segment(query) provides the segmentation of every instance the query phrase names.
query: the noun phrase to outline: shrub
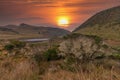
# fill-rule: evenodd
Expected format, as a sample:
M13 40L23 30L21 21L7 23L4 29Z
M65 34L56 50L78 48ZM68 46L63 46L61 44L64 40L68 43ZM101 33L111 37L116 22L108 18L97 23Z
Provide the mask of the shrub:
M53 48L54 49L48 49L45 53L44 51L43 57L44 55L45 60L49 61L52 60L57 60L59 58L58 55L57 49Z
M95 40L96 44L99 44L102 40L102 38L98 36L94 35L85 35L86 37L93 38ZM84 36L84 35L77 33L73 33L68 35L67 35L63 37L64 39L75 38L79 37L80 35L83 36Z
M77 33L71 33L73 34L69 34L63 37L64 39L73 38L79 37L81 34Z
M2 51L0 49L0 54L2 54Z
M37 55L36 53L33 57L38 64L42 61L44 60L43 57L43 55L37 53Z
M94 35L86 35L86 36L94 39L97 45L98 44L102 41L102 38L98 36Z
M115 59L120 59L120 54L118 53L114 53L113 55L109 56L110 58Z
M73 72L76 72L76 66L78 62L78 61L77 57L76 59L74 55L70 54L71 55L67 55L65 58L63 63L61 64L59 64L59 66L61 69ZM80 63L80 62L79 61L79 63Z
M15 48L22 48L26 45L25 44L24 42L16 41L11 41L10 43L5 45L4 48L6 50L11 50Z
M70 65L76 63L74 62L78 62L77 61L74 56L67 56L65 60L65 63Z
M104 45L101 46L106 49L109 48L105 43Z
M8 45L5 45L4 49L6 50L10 50L9 51L13 49L14 49L14 45L10 44L6 44Z
M94 58L96 59L102 59L106 57L104 54L99 54L99 55Z
M17 48L21 48L25 46L25 43L20 41L11 41L11 45L12 44Z
M120 47L116 47L118 48L112 48L120 52Z

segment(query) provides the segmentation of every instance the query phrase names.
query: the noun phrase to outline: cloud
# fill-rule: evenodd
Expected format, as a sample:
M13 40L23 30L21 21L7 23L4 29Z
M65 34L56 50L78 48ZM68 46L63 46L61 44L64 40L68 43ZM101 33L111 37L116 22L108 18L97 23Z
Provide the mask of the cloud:
M67 1L64 5L64 7L97 7L101 6L102 8L102 4L104 8L104 5L119 4L120 4L120 1L118 0L119 1L115 0L93 0L87 1L89 0L83 0L85 1L72 2L68 2L67 4Z
M97 12L98 12L104 9L119 5L120 4L120 0L0 0L0 25L3 24L16 23L16 22L18 23L23 21L24 22L37 24L44 23L44 25L55 25L57 21L55 21L58 16L70 16L73 25L70 26L75 26L82 23L82 21L83 21Z
M25 21L38 20L43 20L45 18L41 17L25 17L23 18L17 18L16 20L21 21Z

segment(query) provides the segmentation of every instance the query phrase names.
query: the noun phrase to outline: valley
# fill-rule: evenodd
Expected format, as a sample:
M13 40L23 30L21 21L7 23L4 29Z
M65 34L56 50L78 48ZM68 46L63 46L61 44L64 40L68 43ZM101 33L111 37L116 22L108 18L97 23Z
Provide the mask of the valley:
M120 6L118 6L100 12L94 15L89 19L86 21L72 32L62 29L59 28L47 27L30 25L23 23L19 25L13 25L1 26L0 29L0 80L120 80L120 26ZM60 25L69 24L63 22L63 24L60 20Z

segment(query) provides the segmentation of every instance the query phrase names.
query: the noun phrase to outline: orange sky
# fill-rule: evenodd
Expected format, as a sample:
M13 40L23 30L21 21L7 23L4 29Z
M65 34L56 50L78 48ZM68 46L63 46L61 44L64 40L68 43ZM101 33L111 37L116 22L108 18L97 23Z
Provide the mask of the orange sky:
M72 30L79 26L81 24L91 16L97 12L98 12L105 9L119 5L120 5L120 0L0 0L0 25L15 24L25 23L35 25L39 25L55 27L66 28L64 29ZM68 21L69 19L69 24L66 25L68 26L62 26L58 25L58 19L61 17L66 17Z

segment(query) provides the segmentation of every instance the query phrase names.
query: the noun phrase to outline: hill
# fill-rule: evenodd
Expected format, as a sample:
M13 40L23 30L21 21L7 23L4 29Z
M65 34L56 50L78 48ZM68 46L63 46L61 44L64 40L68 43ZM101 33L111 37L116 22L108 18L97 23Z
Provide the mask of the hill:
M1 36L0 34L1 38L2 39L4 39L9 38L7 39L11 38L9 39L14 38L49 38L58 36L62 36L71 33L68 31L63 29L50 27L36 26L25 24L23 23L19 25L18 26L14 25L1 26L0 29Z
M65 39L59 43L55 43L52 39L51 42L29 43L22 42L14 40L6 40L0 41L0 80L48 80L96 80L120 80L120 75L119 77L120 69L120 54L119 50L115 49L112 48L105 44L103 40L101 40L101 38L94 36L88 36L75 34L69 35L67 35Z
M101 37L105 39L120 40L120 6L116 6L118 7L114 7L100 12L96 14L89 19L80 26L73 31L75 33L79 33L89 35L96 35Z

